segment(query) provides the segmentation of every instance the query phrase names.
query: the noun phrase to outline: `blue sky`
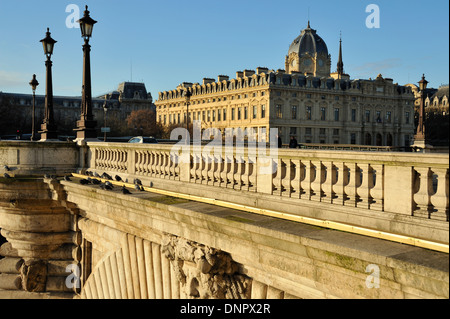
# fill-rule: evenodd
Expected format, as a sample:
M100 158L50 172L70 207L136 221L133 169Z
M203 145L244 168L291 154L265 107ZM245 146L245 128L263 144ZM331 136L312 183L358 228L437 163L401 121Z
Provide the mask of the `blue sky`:
M215 78L220 74L235 76L235 72L260 66L272 69L284 69L284 60L291 43L307 25L308 15L312 26L326 42L332 58L332 73L336 68L339 45L339 35L342 31L345 71L353 78L374 78L380 73L400 84L417 83L424 72L432 88L449 82L449 2L442 0L417 1L353 0L292 1L288 0L190 0L141 1L97 0L76 1L72 0L0 0L0 92L32 93L28 84L34 72L40 84L36 94L45 94L45 58L40 42L48 26L56 43L53 59L54 95L81 96L82 64L82 41L79 29L67 27L66 20L72 12L66 12L67 5L78 5L82 14L87 3L93 19L99 21L95 26L91 46L93 96L116 90L119 83L126 81L143 82L156 100L159 91L174 89L180 82L201 82L204 77ZM380 28L366 28L366 18L371 14L366 12L368 4L377 4L380 10Z

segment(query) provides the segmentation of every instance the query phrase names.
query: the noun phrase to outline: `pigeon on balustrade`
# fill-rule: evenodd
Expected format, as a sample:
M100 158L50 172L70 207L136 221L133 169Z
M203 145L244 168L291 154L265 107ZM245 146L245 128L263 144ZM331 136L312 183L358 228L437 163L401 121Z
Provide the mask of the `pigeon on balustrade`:
M115 178L115 180L120 182L121 180L122 182L122 178L120 176L116 175Z
M12 178L9 174L5 173L4 172L4 177L7 179L11 179Z
M111 190L113 189L111 185L105 184L100 184L100 188L104 190Z
M11 171L11 167L10 169L7 165L4 165L4 169L7 171Z
M112 189L114 187L112 183L108 181L107 182L106 180L105 185Z
M109 174L105 173L104 173L100 176L104 179L111 180L113 180L111 176Z
M122 193L126 195L129 194L131 194L131 192L124 186L122 186Z
M67 181L72 181L70 177L71 176L66 175L65 177L64 175L64 180Z
M90 181L87 179L82 179L81 181L80 179L80 184L85 185L90 184Z

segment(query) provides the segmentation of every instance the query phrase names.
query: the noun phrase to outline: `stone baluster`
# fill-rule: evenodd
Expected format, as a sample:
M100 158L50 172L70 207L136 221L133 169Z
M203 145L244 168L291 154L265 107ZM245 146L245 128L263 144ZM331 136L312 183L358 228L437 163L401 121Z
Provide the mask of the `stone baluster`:
M416 172L414 181L417 186L414 187L418 190L414 195L415 208L414 212L414 216L425 218L429 218L432 210L430 198L433 193L432 176L432 171L427 167L414 167Z
M155 175L155 168L156 156L154 151L151 151L150 154L150 160L148 164L149 176L154 177Z
M230 163L229 162L230 168L227 174L227 178L229 182L229 183L227 187L232 188L234 188L235 184L235 180L234 178L235 172L237 169L237 164L234 156L231 156L229 157Z
M359 196L360 200L357 204L358 207L369 209L372 200L370 194L370 190L373 186L373 177L372 170L370 166L370 164L359 164L360 170L362 177L361 184L359 188L357 188L357 192Z
M207 159L208 163L207 168L208 166L207 175L207 184L212 186L214 185L215 177L215 172L217 168L217 164L216 159L214 155L207 155Z
M219 156L215 156L216 165L216 169L214 173L214 186L218 186L221 187L223 186L223 182L221 177L222 171L224 167L224 161L222 155L217 155Z
M292 161L289 159L284 159L283 162L283 174L281 178L281 183L282 193L281 195L288 197L290 197L292 192L292 187L291 185L293 176Z
M312 195L311 200L318 201L322 201L323 197L324 197L323 186L325 181L326 175L325 167L321 161L313 161L312 164L315 168L315 177L312 183L311 182L311 186L313 193L313 197Z
M203 154L202 155L201 174L201 182L202 184L207 185L208 183L208 169L210 165L207 155Z
M276 172L274 174L273 180L274 194L281 196L282 194L282 183L283 167L283 163L281 158L280 157L276 159L274 159L274 163L276 168Z
M326 162L322 162L322 163L326 169L326 178L323 185L323 189L325 196L322 200L323 201L327 203L333 203L335 198L336 198L336 194L334 189L335 185L337 182L337 169L333 162L332 161L328 161Z
M192 158L192 164L190 168L191 174L191 182L197 183L198 181L198 177L197 173L199 165L199 161L200 161L198 156L199 155L194 152Z
M256 166L257 160L256 156L250 156L248 162L249 162L248 166L249 164L248 170L249 168L248 185L249 191L256 192L257 186L256 188L257 164Z
M177 161L176 157L173 154L169 153L168 152L169 168L169 178L174 180L175 178L176 180L177 172L176 174Z
M431 197L431 204L435 207L431 215L431 219L449 221L449 172L448 168L432 168L433 172L437 175L437 186L436 191Z
M372 201L370 204L370 210L384 211L384 166L381 164L371 164L373 183L373 187L369 190L371 199L372 197Z
M229 176L232 169L232 156L226 155L225 154L224 163L224 168L221 174L222 179L224 182L224 183L223 187L227 188L230 187L231 183L232 183Z
M336 204L344 205L346 198L344 188L348 183L348 172L346 167L343 162L335 162L335 165L337 173L337 179L336 184L334 188L336 198L332 201Z
M344 186L344 190L347 200L345 201L345 205L356 207L358 200L359 202L359 197L357 192L357 188L360 183L360 171L356 163L343 163L346 167L345 173L343 173L347 175L345 177L348 181L347 185Z
M310 160L306 160L301 162L303 162L304 163L305 167L305 176L304 180L302 184L302 188L304 189L304 197L302 194L302 198L309 200L311 200L312 196L314 195L312 187L312 183L316 177L316 173L315 168L313 164Z

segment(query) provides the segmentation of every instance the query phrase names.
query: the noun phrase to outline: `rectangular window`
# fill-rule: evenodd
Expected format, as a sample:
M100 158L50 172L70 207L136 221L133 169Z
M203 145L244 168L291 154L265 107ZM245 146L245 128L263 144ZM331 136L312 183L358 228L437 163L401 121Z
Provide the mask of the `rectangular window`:
M237 120L241 120L241 109L239 106L237 113Z
M319 133L319 135L326 135L326 129L324 128L320 128Z
M405 124L409 124L410 122L410 112L406 112L405 115Z
M277 119L281 119L283 118L282 109L282 105L276 105L276 117Z
M356 145L356 133L351 133L350 139L351 141L349 142L353 145Z
M216 120L216 112L214 109L212 112L212 121L215 122Z
M261 108L261 118L265 118L265 111L266 113L265 105L262 105Z
M221 110L217 110L217 119L220 123L221 119Z
M291 109L291 117L293 120L297 119L297 106L292 106Z
M231 111L231 116L233 122L235 119L235 108L232 108Z
M256 119L257 117L257 106L253 106L253 119Z
M312 135L312 128L306 128L305 130L305 134L308 135Z
M391 111L387 111L386 114L386 121L387 123L391 123L392 118L391 113Z
M333 129L333 136L339 136L339 129Z
M306 109L306 119L308 120L312 120L312 108L311 106L307 106Z
M334 119L335 121L339 121L340 114L340 110L339 108L335 108L334 111Z
M351 112L351 120L352 122L356 122L356 109L352 109Z
M321 120L324 121L326 120L326 109L325 107L321 107Z
M381 111L377 111L376 114L376 121L377 123L381 123L382 122L381 115Z
M366 110L365 115L365 122L369 123L371 122L370 117L370 112L371 114L370 110Z
M227 113L227 110L225 109L223 109L223 121L226 121L227 119L227 115L226 117Z
M296 136L297 134L297 128L295 127L290 127L290 136Z
M211 112L209 109L207 112L207 122L211 122Z
M248 107L244 107L244 119L247 120L248 118Z

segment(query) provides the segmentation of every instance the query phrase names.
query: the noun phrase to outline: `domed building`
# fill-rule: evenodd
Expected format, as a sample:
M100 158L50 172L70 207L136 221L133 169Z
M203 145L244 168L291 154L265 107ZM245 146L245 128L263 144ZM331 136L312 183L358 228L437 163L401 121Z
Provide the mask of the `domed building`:
M285 68L275 70L264 67L258 67L254 70L237 71L235 79L225 75L219 75L217 79L206 77L199 83L183 82L173 90L160 92L155 104L157 108L157 121L168 128L190 125L195 121L200 122L202 130L217 128L224 139L228 129L247 129L249 140L270 141L270 129L276 129L283 144L289 144L291 136L305 146L309 144L339 144L410 147L414 134L414 97L411 87L401 86L390 78L385 78L380 74L368 79L352 79L344 71L341 39L339 43L339 55L335 71L331 73L331 57L325 42L308 22L307 26L290 45L285 59ZM187 91L189 98L189 103L186 99Z
M316 31L310 27L310 23L308 20L308 25L306 29L302 30L300 35L293 41L289 48L288 54L285 60L285 68L287 73L299 72L306 75L310 75L318 77L330 77L331 61L331 55L329 55L327 46L324 40L318 35Z

